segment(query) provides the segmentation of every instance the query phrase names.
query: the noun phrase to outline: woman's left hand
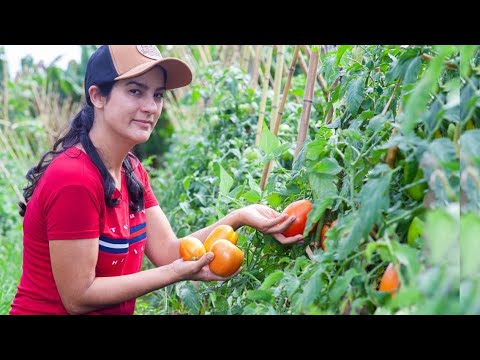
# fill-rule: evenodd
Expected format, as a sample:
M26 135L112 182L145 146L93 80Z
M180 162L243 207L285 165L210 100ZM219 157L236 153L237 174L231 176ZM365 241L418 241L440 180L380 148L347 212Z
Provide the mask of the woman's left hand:
M287 237L282 234L295 220L295 216L289 216L285 214L281 214L265 205L253 204L241 209L242 216L244 224L254 228L265 234L270 234L278 241L283 244L289 244L301 241L304 239L302 234L290 237Z

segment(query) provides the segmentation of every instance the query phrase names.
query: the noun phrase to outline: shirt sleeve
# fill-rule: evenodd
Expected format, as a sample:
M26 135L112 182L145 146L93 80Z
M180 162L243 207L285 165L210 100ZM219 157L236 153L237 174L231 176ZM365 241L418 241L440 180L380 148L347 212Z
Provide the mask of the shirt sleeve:
M56 240L63 239L67 240L93 238L98 238L100 234L100 207L93 194L86 187L79 185L68 185L56 191L52 195L46 205L47 232L48 240Z

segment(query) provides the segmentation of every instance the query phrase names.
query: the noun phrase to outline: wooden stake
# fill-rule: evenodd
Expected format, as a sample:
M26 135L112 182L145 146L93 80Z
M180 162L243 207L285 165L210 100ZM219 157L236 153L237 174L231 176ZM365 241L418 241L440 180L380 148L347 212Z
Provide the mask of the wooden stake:
M311 108L313 100L314 90L316 79L316 75L318 63L318 49L312 51L309 64L306 82L304 101L301 119L299 124L297 142L295 151L294 155L294 159L296 160L305 141L308 129L308 124L310 116Z
M290 66L282 98L276 118L274 123L272 127L272 133L277 136L287 97L291 84L291 80L294 72L296 63L298 58L299 50L299 46L295 46L292 62ZM260 188L263 190L272 168L272 161L269 161L264 167L262 174L262 177L260 183Z
M257 126L257 131L255 143L258 147L262 131L264 116L265 116L266 100L268 89L269 80L270 74L269 70L271 65L273 50L273 46L269 46L267 52L267 56L265 69L265 73L263 78L262 87L262 96L259 111L259 116Z

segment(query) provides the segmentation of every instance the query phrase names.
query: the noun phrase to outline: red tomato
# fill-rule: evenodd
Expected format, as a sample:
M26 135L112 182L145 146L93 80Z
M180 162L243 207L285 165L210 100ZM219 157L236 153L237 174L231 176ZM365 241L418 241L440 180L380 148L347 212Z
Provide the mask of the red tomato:
M290 204L284 209L283 213L291 216L295 216L296 220L283 232L283 236L290 237L300 234L304 233L308 213L312 210L313 206L311 202L307 199L303 199L294 202Z

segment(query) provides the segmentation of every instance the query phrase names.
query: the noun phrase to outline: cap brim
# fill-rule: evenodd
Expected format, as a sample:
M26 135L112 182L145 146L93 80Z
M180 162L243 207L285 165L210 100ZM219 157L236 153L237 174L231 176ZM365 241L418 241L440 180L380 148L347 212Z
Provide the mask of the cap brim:
M191 83L193 77L191 69L186 63L179 59L175 58L163 58L161 59L142 64L115 78L117 80L127 79L141 75L156 66L160 66L164 68L167 74L167 83L166 89L169 90L179 88L187 85Z

